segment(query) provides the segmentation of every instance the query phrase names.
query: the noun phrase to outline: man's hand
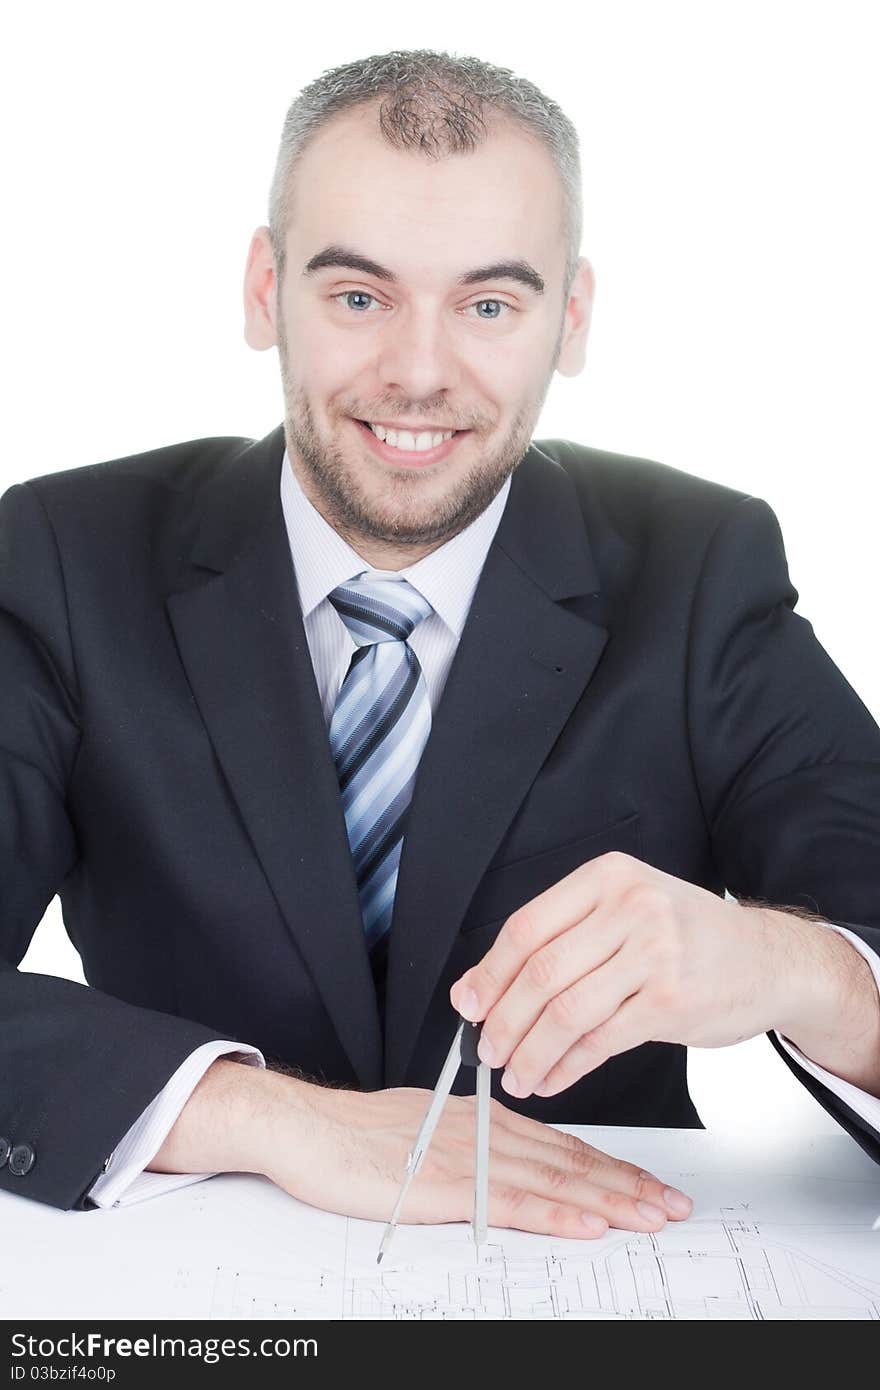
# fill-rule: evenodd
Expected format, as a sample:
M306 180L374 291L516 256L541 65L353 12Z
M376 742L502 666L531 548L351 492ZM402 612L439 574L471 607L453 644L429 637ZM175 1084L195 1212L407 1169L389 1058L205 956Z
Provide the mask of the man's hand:
M467 1020L484 1022L478 1053L491 1067L506 1067L501 1083L511 1096L555 1095L615 1055L650 1040L713 1047L736 1043L772 1028L784 1029L797 1010L808 1016L811 1004L826 1004L808 966L816 964L814 936L828 931L777 910L742 906L656 869L624 853L611 852L581 866L510 916L486 956L451 987L452 1004Z
M292 1077L219 1059L208 1070L149 1168L161 1172L245 1171L264 1174L290 1194L318 1208L384 1223L389 1219L404 1177L408 1157L430 1100L430 1091L403 1088L366 1093L316 1086ZM659 1231L668 1219L684 1219L692 1208L691 1200L630 1163L612 1158L578 1139L521 1116L494 1101L491 1108L488 1222L492 1225L569 1238L596 1238L612 1227L640 1232ZM472 1220L474 1194L475 1124L474 1098L450 1096L404 1205L402 1223L445 1223Z
M521 1116L493 1100L491 1107L488 1220L491 1225L569 1238L603 1236L610 1226L641 1232L659 1230L668 1218L681 1219L691 1212L691 1201L630 1163L612 1158L582 1141ZM277 1184L311 1204L353 1216L388 1221L404 1177L409 1154L431 1098L429 1091L405 1088L366 1093L317 1088L313 1097L314 1125L304 1149L302 1136L278 1149L267 1174ZM408 1193L401 1220L412 1223L440 1223L471 1220L474 1200L475 1099L449 1096L420 1169Z

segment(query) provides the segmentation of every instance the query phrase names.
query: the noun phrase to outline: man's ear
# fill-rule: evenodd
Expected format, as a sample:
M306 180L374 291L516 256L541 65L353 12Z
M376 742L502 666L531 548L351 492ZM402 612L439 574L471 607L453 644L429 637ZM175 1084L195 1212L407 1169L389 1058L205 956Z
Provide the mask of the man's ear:
M585 364L587 340L590 326L595 292L595 276L590 262L586 258L580 257L565 310L563 333L556 366L556 370L563 376L574 376L581 372Z
M257 229L253 235L249 249L243 287L245 316L244 338L247 344L256 350L264 350L277 345L276 323L277 319L277 290L274 255L271 246L268 227L262 226Z

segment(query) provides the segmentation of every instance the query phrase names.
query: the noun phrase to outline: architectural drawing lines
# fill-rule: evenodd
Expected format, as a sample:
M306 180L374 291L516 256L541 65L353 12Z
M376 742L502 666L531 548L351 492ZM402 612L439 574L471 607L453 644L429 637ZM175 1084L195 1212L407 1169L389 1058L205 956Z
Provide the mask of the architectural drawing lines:
M16 1251L16 1278L1 1277L0 1306L7 1320L52 1316L56 1310L73 1319L126 1317L135 1299L139 1317L192 1319L573 1320L880 1320L880 1229L873 1229L880 1206L880 1169L845 1136L742 1139L703 1133L590 1128L583 1133L591 1142L683 1187L695 1201L693 1214L652 1234L614 1230L598 1240L564 1240L493 1227L477 1261L468 1224L402 1225L381 1267L375 1264L382 1224L333 1214L297 1200L264 1177L232 1173L84 1220L5 1193L0 1194L0 1222L8 1247Z

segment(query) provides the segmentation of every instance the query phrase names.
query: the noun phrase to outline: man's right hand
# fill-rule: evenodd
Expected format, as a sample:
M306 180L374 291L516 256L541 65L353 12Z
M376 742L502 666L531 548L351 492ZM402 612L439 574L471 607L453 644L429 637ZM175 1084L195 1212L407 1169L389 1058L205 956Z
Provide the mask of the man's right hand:
M409 1087L367 1093L317 1086L289 1076L220 1059L211 1065L149 1168L166 1172L246 1171L263 1174L292 1195L320 1209L386 1223L395 1204L413 1145L432 1093ZM616 1159L578 1139L491 1102L488 1224L567 1238L594 1238L613 1228L644 1232L661 1230L667 1219L681 1220L691 1213L692 1201L630 1163ZM471 1220L474 1200L475 1098L449 1096L419 1172L410 1189L401 1216L402 1223L445 1223Z

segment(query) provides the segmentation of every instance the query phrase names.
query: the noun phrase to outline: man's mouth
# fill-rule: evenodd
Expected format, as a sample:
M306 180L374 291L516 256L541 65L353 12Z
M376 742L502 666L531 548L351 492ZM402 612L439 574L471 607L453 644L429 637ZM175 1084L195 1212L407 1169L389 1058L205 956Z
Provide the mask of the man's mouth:
M468 430L451 430L440 427L404 428L358 419L352 420L368 443L372 452L385 461L400 467L423 467L443 461L471 431Z
M376 437L390 446L411 452L423 452L436 447L451 438L460 431L444 429L438 426L429 426L416 429L390 426L360 419L359 423L369 428Z

